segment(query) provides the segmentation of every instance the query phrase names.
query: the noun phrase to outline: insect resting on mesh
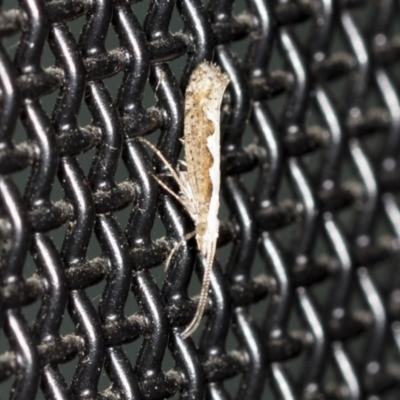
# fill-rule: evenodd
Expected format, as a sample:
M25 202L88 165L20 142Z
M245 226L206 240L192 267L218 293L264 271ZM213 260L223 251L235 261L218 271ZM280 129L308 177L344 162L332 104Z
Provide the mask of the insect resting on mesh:
M220 204L219 194L220 190L220 108L224 92L229 82L229 78L222 72L218 66L206 61L199 64L191 74L185 94L184 127L184 149L186 170L175 170L160 152L150 143L144 139L138 139L150 147L166 166L179 187L180 193L176 194L165 184L156 177L154 177L161 186L182 204L194 222L195 228L194 232L185 236L185 240L195 236L198 248L205 264L202 286L199 301L195 315L191 322L181 334L184 339L190 336L198 327L206 307L213 263L215 255L219 227L218 212ZM171 252L166 264L168 266L173 254L182 243L181 241Z

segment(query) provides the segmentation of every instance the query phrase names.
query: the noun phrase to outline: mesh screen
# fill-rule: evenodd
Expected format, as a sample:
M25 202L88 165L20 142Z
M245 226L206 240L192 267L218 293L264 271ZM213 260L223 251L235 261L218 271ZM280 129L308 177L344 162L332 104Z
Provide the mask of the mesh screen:
M205 5L199 0L12 0L3 2L0 13L0 397L16 399L233 399L398 399L400 395L400 165L400 24L400 4L393 0L249 0L245 1L215 0ZM135 138L147 137L174 166L181 155L184 89L195 66L203 60L214 60L231 79L222 105L222 180L219 242L206 312L199 329L186 341L179 334L194 316L203 272L194 240L182 243L166 272L163 267L170 252L194 226L190 218L178 202L152 179L153 172L168 183L167 171L151 151Z

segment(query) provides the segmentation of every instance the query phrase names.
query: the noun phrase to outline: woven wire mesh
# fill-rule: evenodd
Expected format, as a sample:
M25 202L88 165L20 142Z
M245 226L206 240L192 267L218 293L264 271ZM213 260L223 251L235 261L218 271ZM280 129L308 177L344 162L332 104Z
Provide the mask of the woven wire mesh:
M398 2L387 0L212 1L207 5L198 0L143 1L127 0L22 0L3 2L0 14L0 252L0 397L16 399L230 399L398 399L400 395L400 291L399 251L400 229L400 101L399 97L400 9ZM217 62L231 79L222 107L222 181L219 243L206 314L198 331L186 341L179 334L194 315L202 274L194 240L182 243L166 272L163 267L169 252L194 226L184 209L150 177L156 171L165 182L169 179L157 158L135 138L146 135L175 166L181 150L184 90L191 72L202 59Z

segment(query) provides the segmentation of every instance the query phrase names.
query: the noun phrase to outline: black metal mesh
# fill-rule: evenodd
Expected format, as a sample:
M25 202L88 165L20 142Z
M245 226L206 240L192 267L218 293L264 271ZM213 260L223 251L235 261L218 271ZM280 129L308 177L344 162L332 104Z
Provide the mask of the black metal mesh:
M400 73L400 6L395 0L251 0L243 1L157 0L21 0L4 2L0 14L0 250L0 397L16 399L162 399L176 396L186 399L400 399L400 197ZM174 165L181 148L184 87L193 68L203 59L214 60L231 79L222 108L222 199L220 241L213 273L208 308L200 328L190 339L182 340L179 334L194 314L201 275L194 241L183 243L166 272L162 266L171 249L194 227L186 212L150 177L155 167L161 176L165 171L151 152L134 138L146 135Z

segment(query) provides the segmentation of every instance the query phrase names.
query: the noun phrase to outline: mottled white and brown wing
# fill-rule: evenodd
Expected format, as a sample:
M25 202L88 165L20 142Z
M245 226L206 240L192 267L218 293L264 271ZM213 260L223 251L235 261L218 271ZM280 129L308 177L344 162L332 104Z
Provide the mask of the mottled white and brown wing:
M202 287L196 313L192 321L182 333L182 337L187 338L196 330L200 322L206 306L212 268L215 254L219 228L218 213L220 202L219 194L220 190L220 108L224 92L229 82L229 78L215 65L208 62L203 62L197 66L190 77L185 96L184 143L185 158L187 167L186 182L193 196L192 200L197 211L193 217L196 227L196 240L205 265Z
M219 180L213 184L209 173L214 163L219 169L220 163L220 108L223 94L229 82L229 78L222 72L218 66L208 62L203 62L194 70L189 80L185 95L184 140L184 148L187 167L187 179L199 207L199 215L204 216L208 214L213 190L219 190ZM213 139L210 147L209 138Z

